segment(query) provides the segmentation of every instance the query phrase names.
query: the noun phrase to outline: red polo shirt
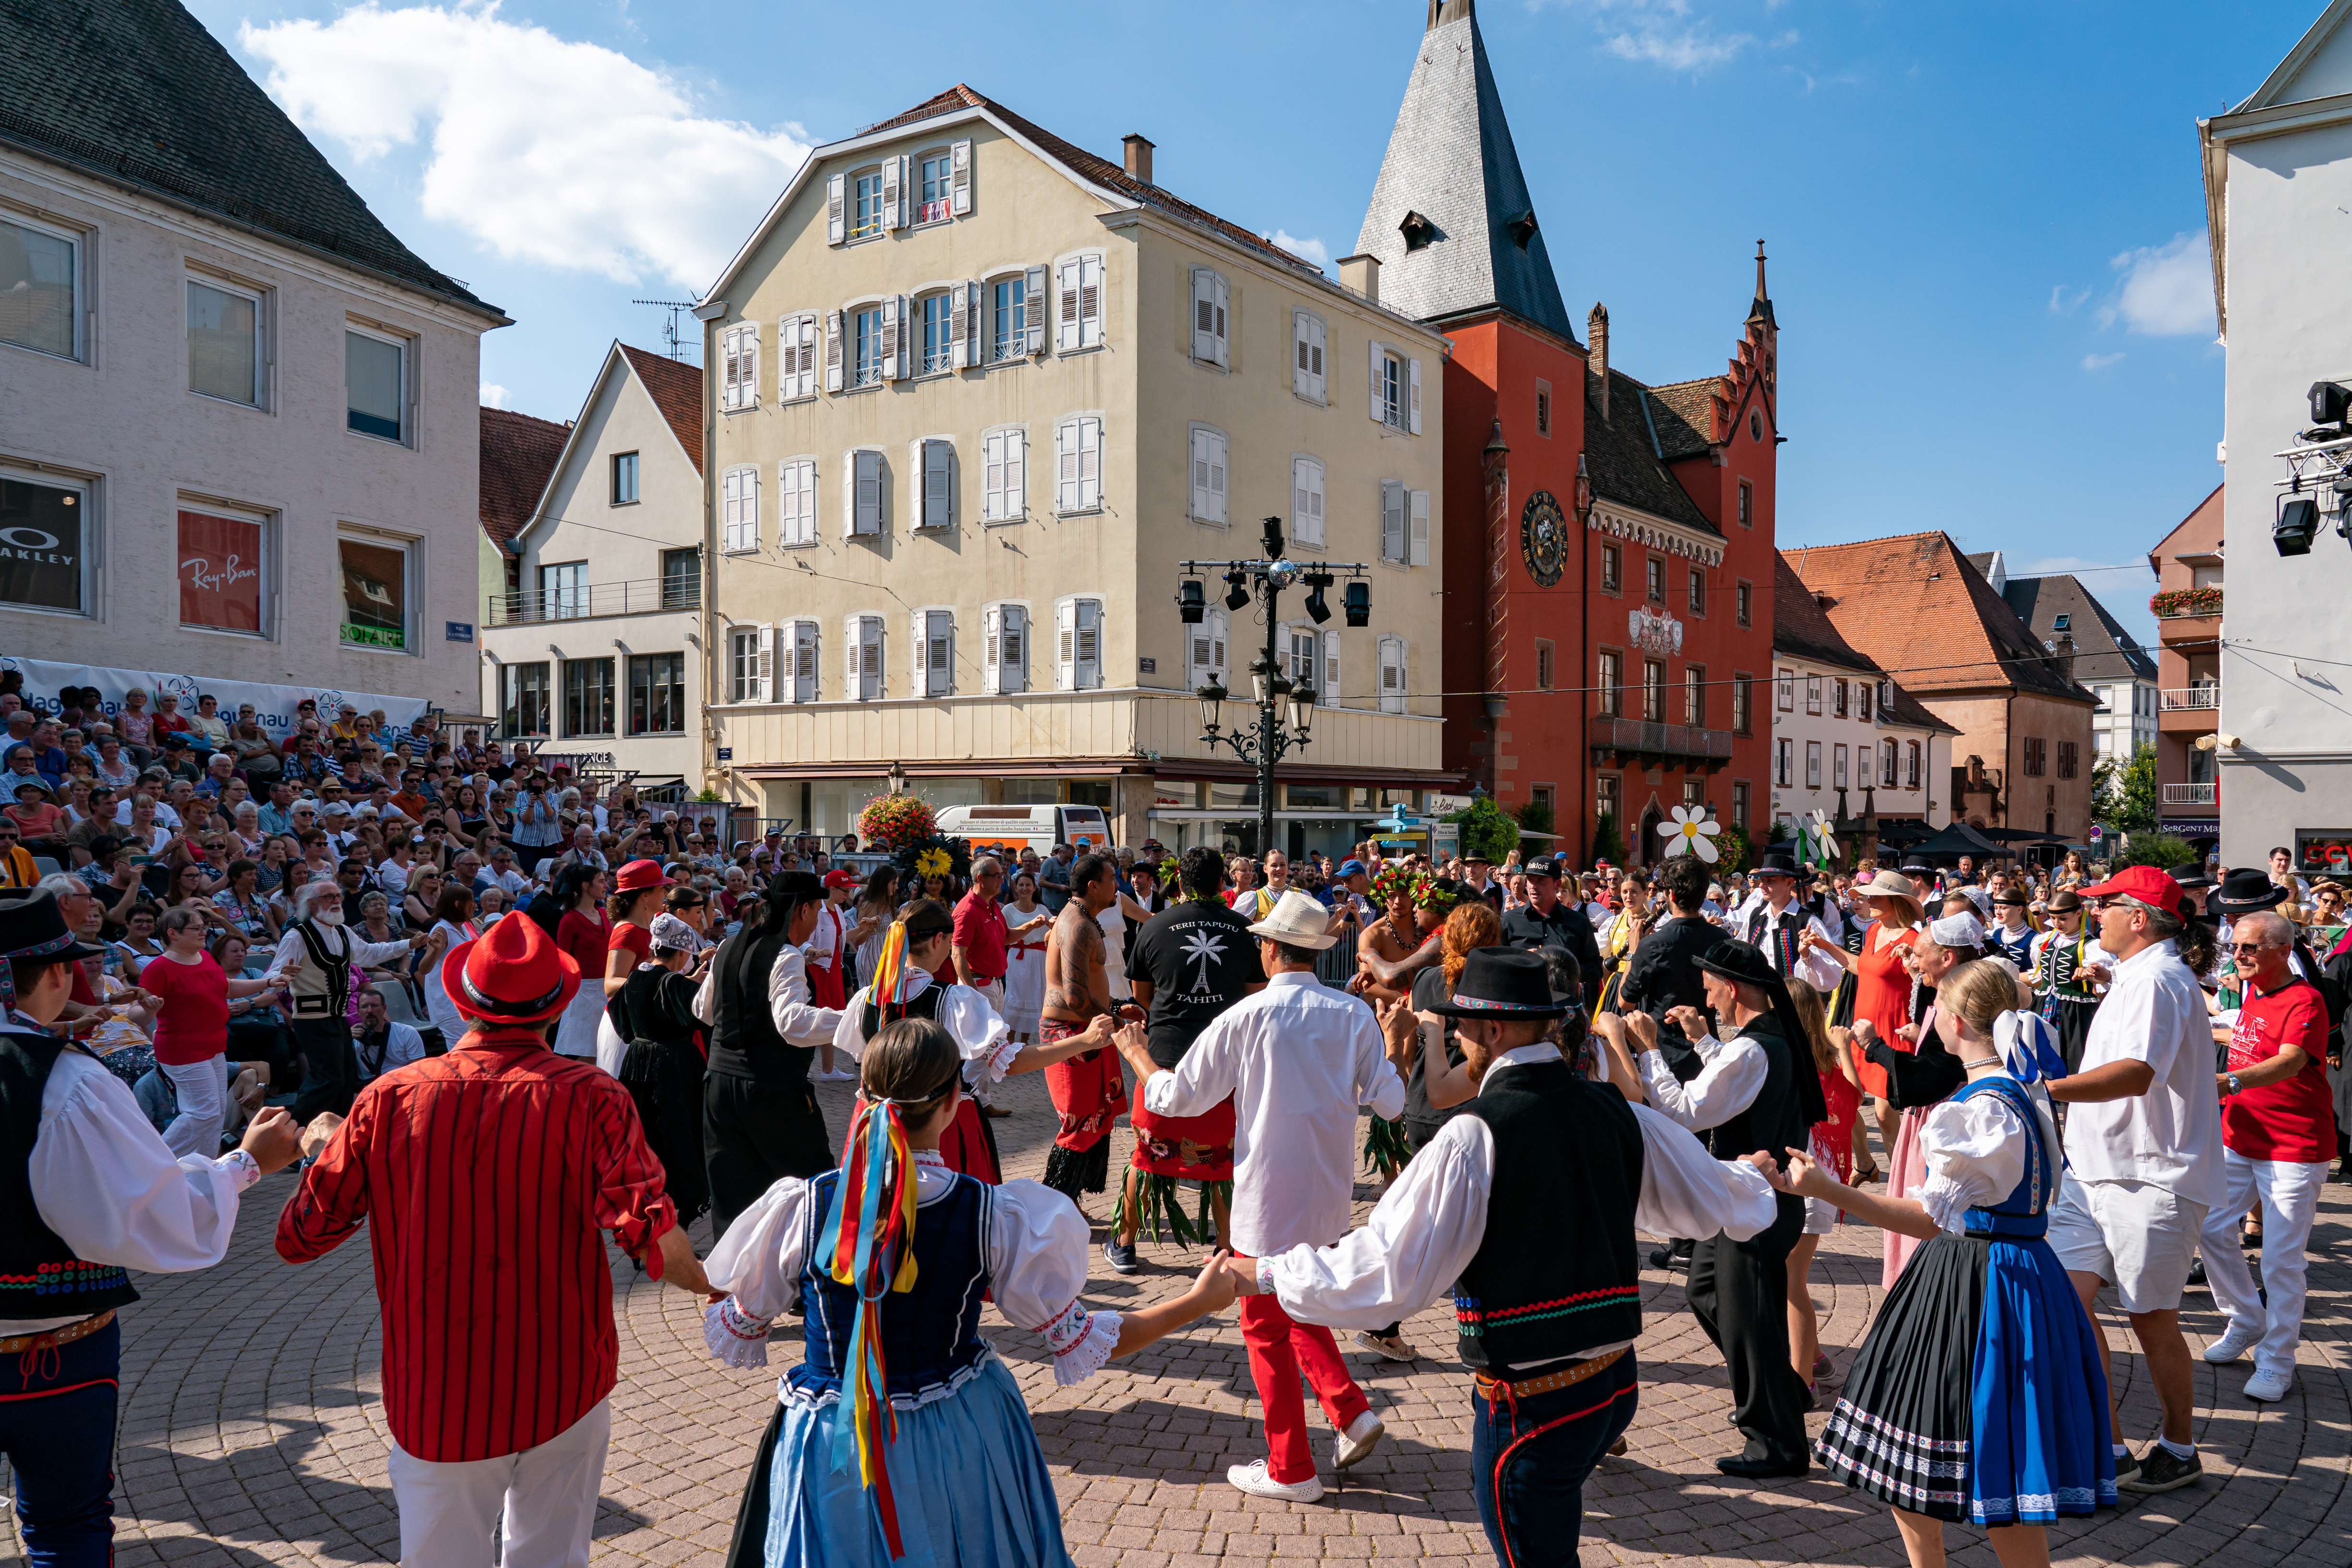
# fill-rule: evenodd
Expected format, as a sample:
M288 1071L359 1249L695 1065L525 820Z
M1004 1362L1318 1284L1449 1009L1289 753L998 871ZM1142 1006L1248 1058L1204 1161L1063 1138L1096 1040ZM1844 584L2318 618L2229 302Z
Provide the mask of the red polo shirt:
M2328 1016L2318 989L2298 981L2263 995L2246 994L2231 1036L2227 1070L2236 1072L2273 1058L2288 1041L2299 1045L2306 1058L2301 1070L2285 1080L2241 1091L2222 1099L2224 1146L2247 1159L2309 1163L2326 1163L2336 1157L2336 1144L2326 1058Z
M320 1257L368 1223L383 1322L383 1384L387 1424L403 1450L429 1462L464 1462L514 1454L554 1438L603 1401L616 1382L617 1343L603 1230L659 1278L660 1257L651 1245L677 1223L660 1164L645 1142L630 1091L592 1063L554 1057L536 1029L469 1034L457 1048L383 1075L362 1090L346 1122L307 1173L277 1225L276 1249L289 1263Z
M1000 905L975 888L958 903L954 915L952 942L963 949L966 963L974 981L981 984L1002 978L1006 973L1008 930Z

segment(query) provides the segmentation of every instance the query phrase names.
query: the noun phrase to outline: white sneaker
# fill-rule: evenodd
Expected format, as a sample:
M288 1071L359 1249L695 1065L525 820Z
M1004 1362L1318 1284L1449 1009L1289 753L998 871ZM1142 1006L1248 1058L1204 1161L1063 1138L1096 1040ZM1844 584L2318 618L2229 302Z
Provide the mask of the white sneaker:
M2236 1361L2261 1339L2263 1331L2260 1325L2242 1326L2233 1321L2220 1339L2209 1345L2202 1353L2208 1363L2221 1364Z
M1313 1502L1322 1498L1324 1488L1318 1478L1311 1476L1300 1482L1282 1483L1270 1478L1266 1460L1261 1459L1247 1464L1229 1467L1227 1479L1231 1485L1249 1495L1302 1502Z
M2284 1398L2293 1385L2294 1374L2292 1371L2278 1371L2265 1368L2259 1369L2249 1377L2244 1386L2244 1393L2249 1399L2268 1403L2279 1402Z
M1384 1426L1369 1408L1360 1414L1335 1440L1334 1468L1343 1470L1360 1461L1371 1452L1384 1435Z

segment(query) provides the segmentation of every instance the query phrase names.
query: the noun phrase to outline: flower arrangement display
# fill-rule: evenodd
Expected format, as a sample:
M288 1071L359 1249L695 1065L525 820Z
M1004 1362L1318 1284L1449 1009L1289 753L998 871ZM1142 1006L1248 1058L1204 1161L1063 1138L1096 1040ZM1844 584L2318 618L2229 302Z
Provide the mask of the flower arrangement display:
M901 848L919 845L937 836L937 821L929 805L911 794L893 794L881 796L868 803L860 815L858 826L861 841L896 856Z
M2161 618L2211 616L2222 614L2223 590L2221 586L2210 584L2205 586L2163 591L2153 595L2150 601L2151 613Z

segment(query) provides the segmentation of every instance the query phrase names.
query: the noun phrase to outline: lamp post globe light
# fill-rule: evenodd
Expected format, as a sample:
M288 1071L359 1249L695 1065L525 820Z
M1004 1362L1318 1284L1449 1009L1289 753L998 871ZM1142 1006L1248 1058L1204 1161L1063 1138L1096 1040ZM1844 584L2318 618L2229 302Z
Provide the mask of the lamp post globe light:
M1368 563L1319 563L1306 567L1286 557L1281 518L1265 519L1262 560L1184 561L1177 599L1181 622L1198 626L1206 614L1205 573L1218 573L1228 587L1223 600L1229 611L1239 612L1258 601L1265 630L1263 653L1251 664L1248 701L1258 710L1255 724L1223 725L1223 705L1234 698L1214 675L1196 693L1202 708L1202 740L1213 754L1221 744L1256 773L1258 788L1257 854L1263 858L1275 847L1276 764L1291 751L1309 745L1318 693L1311 681L1295 683L1284 675L1279 642L1279 596L1293 586L1306 586L1307 615L1318 625L1330 617L1325 594L1341 574L1349 576L1342 597L1347 626L1368 626L1370 608Z

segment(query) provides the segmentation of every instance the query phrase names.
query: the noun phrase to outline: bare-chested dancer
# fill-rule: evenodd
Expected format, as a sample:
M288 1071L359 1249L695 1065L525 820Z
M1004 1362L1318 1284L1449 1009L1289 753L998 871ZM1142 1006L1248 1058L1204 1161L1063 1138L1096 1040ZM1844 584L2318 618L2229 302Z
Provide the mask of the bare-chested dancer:
M1087 1031L1094 1019L1118 1013L1106 968L1106 939L1095 917L1119 895L1115 869L1108 857L1088 853L1074 862L1069 872L1071 893L1048 934L1040 1045L1050 1045ZM1059 1116L1059 1124L1043 1182L1077 1201L1081 1193L1106 1190L1111 1125L1129 1107L1120 1060L1115 1050L1098 1048L1045 1068L1048 1087Z

